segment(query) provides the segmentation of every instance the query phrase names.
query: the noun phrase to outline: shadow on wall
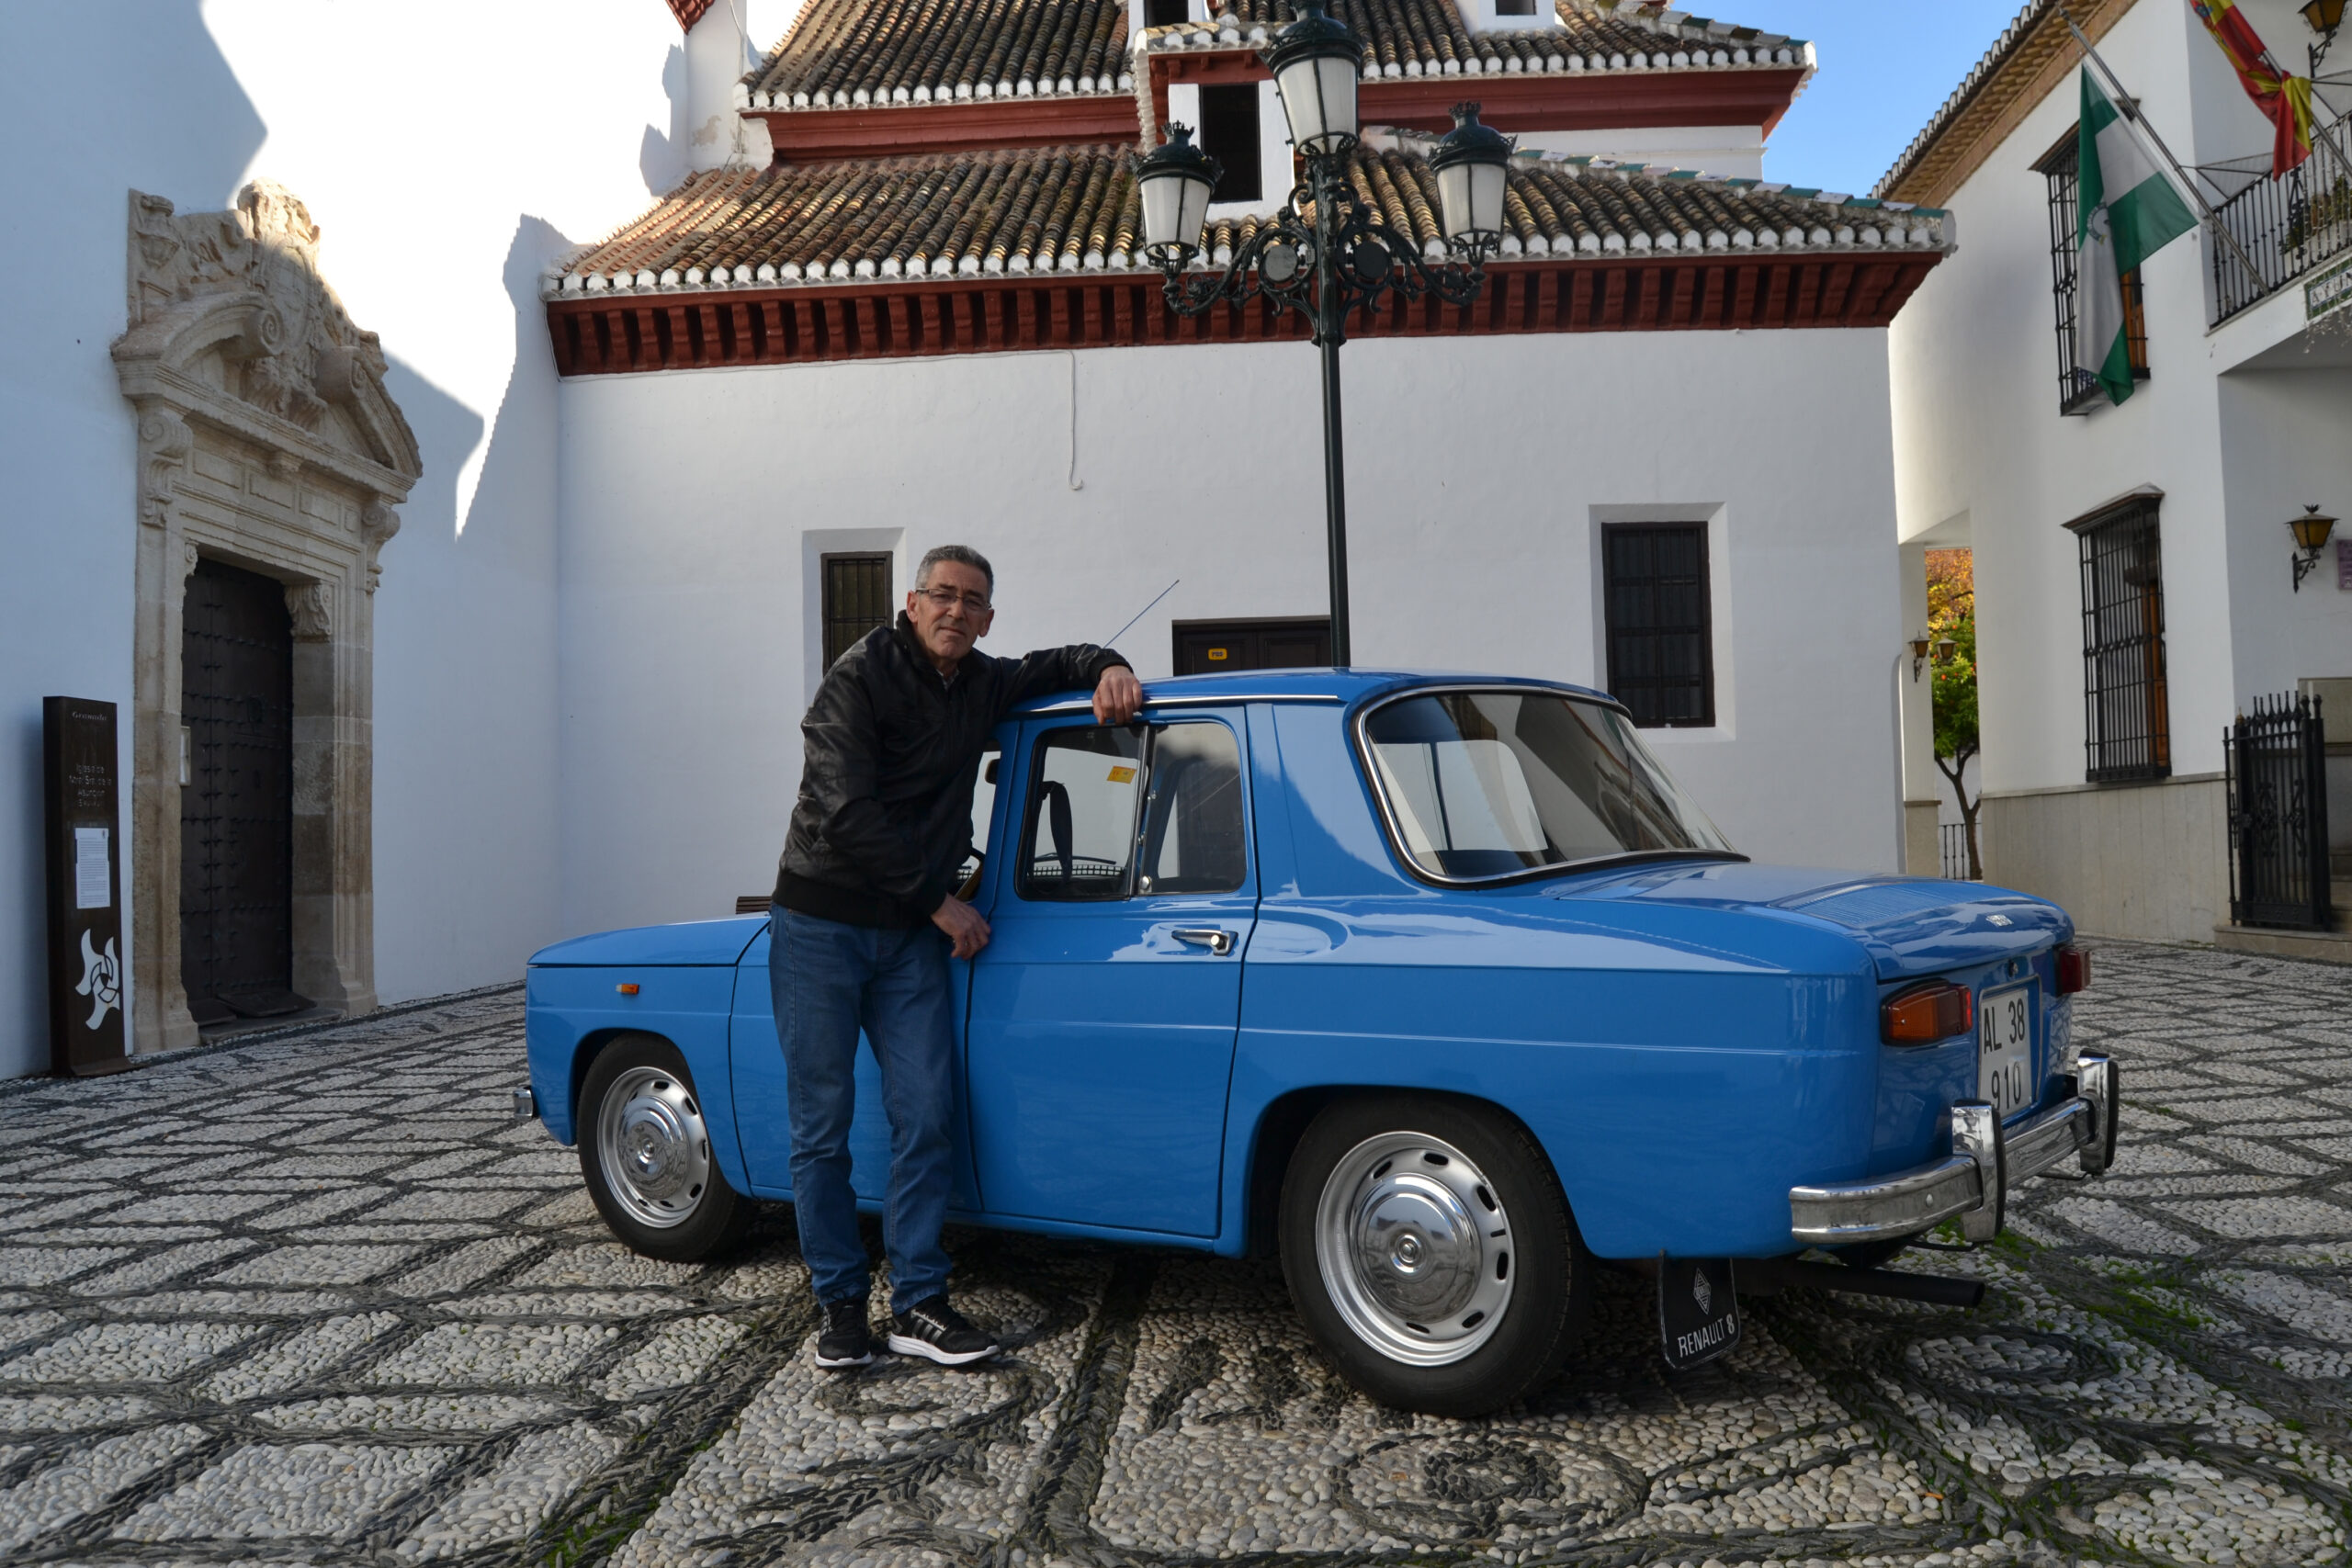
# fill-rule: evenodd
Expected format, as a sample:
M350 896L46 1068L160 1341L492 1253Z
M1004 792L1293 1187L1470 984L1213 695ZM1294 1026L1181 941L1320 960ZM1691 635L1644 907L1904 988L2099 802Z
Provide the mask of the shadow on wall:
M671 107L670 131L666 137L650 125L647 126L641 146L639 162L640 173L651 196L665 196L680 183L687 171L692 129L687 122L690 114L687 62L683 47L671 47L662 70L662 86Z
M544 276L553 263L575 248L574 243L546 220L525 214L519 221L502 270L502 282L515 309L515 331L512 369L491 428L490 444L465 516L457 519L457 532L462 538L481 524L494 523L499 510L496 499L514 483L552 484L557 429L557 387L545 305L538 294Z
M15 564L0 598L0 739L16 760L0 767L0 882L14 892L0 896L0 987L12 998L0 1016L0 1077L44 1071L48 1062L40 697L62 693L117 702L123 822L130 817L135 532L134 412L119 391L107 346L124 329L127 192L134 188L168 196L186 209L227 208L267 129L206 24L198 0L147 0L140 5L0 6L0 210L39 214L40 244L17 247L11 272L21 299L40 301L0 322L0 471L7 474L11 505L0 511L0 536ZM94 82L136 84L98 102Z

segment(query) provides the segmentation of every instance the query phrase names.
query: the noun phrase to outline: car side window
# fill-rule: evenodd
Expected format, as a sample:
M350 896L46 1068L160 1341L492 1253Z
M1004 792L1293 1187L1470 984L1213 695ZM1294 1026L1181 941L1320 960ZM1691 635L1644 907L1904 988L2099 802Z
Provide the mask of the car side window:
M1141 727L1063 728L1048 732L1040 744L1026 808L1018 891L1024 899L1076 901L1125 898L1128 893L1147 732Z
M1042 738L1025 808L1018 893L1027 900L1113 900L1137 895L1207 894L1238 891L1247 879L1246 820L1242 804L1238 745L1232 731L1220 723L1198 721L1155 727L1061 728Z
M1136 892L1158 895L1227 893L1238 890L1246 880L1247 861L1238 743L1232 732L1220 723L1200 722L1173 725L1155 731L1151 747Z
M984 754L976 782L973 799L971 848L961 863L956 876L959 887L967 889L981 868L982 860L989 849L1000 760L999 750L992 746Z

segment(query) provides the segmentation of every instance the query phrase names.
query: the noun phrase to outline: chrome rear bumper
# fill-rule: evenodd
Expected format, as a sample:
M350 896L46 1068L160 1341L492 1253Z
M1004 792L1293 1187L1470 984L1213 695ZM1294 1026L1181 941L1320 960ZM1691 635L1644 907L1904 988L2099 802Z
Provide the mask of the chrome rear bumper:
M2007 1192L2075 1154L2086 1174L2103 1172L2112 1161L2120 1095L2116 1065L2105 1056L2084 1056L2068 1096L2006 1130L1982 1101L1961 1101L1952 1106L1953 1150L1949 1156L1901 1172L1849 1182L1792 1187L1790 1191L1792 1239L1803 1246L1837 1246L1917 1235L1957 1214L1970 1240L1988 1240L2000 1230Z

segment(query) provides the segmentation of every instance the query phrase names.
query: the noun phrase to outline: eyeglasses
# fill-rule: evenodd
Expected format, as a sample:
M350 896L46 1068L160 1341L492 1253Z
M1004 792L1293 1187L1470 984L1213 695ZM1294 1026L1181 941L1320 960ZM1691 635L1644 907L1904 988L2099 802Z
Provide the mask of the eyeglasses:
M988 614L991 608L990 602L983 596L957 592L944 587L936 587L918 591L936 608L944 612L956 607L959 603L965 610L973 615Z

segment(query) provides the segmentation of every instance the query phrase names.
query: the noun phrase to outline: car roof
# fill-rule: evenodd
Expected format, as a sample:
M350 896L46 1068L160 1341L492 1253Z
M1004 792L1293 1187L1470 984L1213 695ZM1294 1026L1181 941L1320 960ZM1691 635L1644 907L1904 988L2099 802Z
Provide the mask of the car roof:
M1560 681L1464 671L1413 671L1357 667L1306 667L1177 676L1146 681L1146 707L1263 701L1350 705L1367 697L1429 686L1512 686L1544 690L1613 703L1607 694ZM1051 713L1086 703L1084 694L1063 693L1030 700L1014 710L1023 714Z

